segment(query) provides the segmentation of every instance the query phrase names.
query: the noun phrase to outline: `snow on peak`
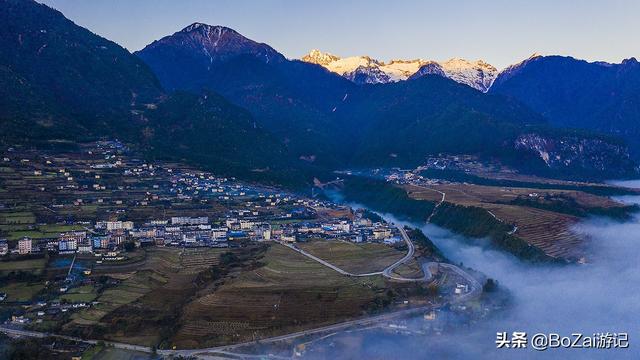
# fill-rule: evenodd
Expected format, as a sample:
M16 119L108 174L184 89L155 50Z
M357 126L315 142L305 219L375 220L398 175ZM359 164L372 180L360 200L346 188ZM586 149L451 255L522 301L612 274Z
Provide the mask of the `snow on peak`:
M308 54L302 57L303 61L320 65L325 66L331 63L340 59L338 56L328 53L322 52L317 49L312 49Z
M465 84L481 91L486 92L492 84L498 74L498 70L493 66L481 60L478 60L474 62L459 58L453 58L441 63L440 63L447 77L457 82Z
M498 73L496 68L481 60L473 62L458 58L453 58L444 62L439 62L421 59L394 59L386 63L367 56L356 56L343 58L316 50L312 50L308 55L304 56L302 60L320 65L357 83L382 83L399 81L422 76L428 74L435 74L447 77L453 80L475 88L486 93Z
M217 34L219 37L227 33L237 33L232 29L218 25L210 25L203 23L196 22L181 30L182 33L188 33L196 31L200 31L207 34Z

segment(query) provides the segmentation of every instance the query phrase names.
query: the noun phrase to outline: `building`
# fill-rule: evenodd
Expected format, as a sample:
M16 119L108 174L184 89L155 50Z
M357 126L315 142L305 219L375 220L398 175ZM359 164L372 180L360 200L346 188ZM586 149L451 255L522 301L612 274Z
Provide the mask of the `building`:
M383 240L387 238L391 237L392 233L390 229L384 228L378 228L373 231L373 238L376 240Z
M8 252L8 244L6 240L5 239L1 239L0 242L0 256L3 256L7 254Z
M134 224L130 221L110 221L105 223L105 227L107 231L124 230L129 230L133 229Z
M226 241L227 238L228 228L217 228L211 229L211 238L215 241Z
M93 253L93 249L91 245L89 244L80 244L82 245L78 245L78 247L77 252L80 253L88 254L89 253Z
M106 249L109 247L110 241L110 237L108 236L95 236L93 237L92 238L92 244L94 249Z
M30 254L33 250L33 244L32 239L31 239L27 237L23 237L25 238L19 240L18 243L18 250L19 254Z
M171 224L174 225L204 225L209 223L209 218L207 217L172 217L171 220Z
M87 238L87 233L84 231L73 231L71 232L61 233L58 238L59 242L58 248L59 247L60 249L60 242L74 242L75 246L72 250L76 250L78 244L85 243Z
M69 252L73 251L75 252L78 248L78 243L77 239L73 238L69 238L65 239L60 239L58 242L58 251L61 252Z
M271 240L271 227L268 225L264 226L262 226L256 229L255 232L255 236L257 240L262 240L267 241Z

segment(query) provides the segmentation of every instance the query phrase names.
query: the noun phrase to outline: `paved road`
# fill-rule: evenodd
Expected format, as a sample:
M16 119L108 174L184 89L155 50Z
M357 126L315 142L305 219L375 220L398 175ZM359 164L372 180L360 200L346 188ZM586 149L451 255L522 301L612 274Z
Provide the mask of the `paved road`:
M425 305L424 307L413 308L365 318L353 320L327 326L269 338L260 340L260 344L266 344L280 341L289 340L305 336L326 332L333 332L342 330L350 327L367 325L390 320L400 317L418 314L433 308ZM205 353L213 353L223 351L227 351L244 346L257 344L254 341L204 349L178 350L159 350L158 353L165 355L181 355L186 356L197 355Z
M50 333L23 330L14 328L8 325L0 325L0 332L10 335L22 336L40 338L53 337L78 342L94 345L100 341L98 340L84 339L76 337L62 335ZM116 342L104 341L105 344L119 349L129 350L150 353L151 349L148 347Z

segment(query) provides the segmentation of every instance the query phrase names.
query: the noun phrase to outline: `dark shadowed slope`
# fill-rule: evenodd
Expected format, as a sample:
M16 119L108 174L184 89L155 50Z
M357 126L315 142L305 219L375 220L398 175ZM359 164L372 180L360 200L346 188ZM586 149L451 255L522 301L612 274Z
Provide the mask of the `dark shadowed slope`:
M574 168L587 166L577 172L590 173L602 172L581 152L570 154L572 158L581 158L585 161L547 163L539 151L551 152L555 149L537 149L522 143L519 137L533 134L546 140L545 144L560 143L570 137L573 144L594 135L550 130L541 116L515 101L502 96L487 95L444 78L432 76L389 84L357 85L314 64L288 60L267 45L255 42L228 28L197 23L151 44L137 53L159 76L163 84L173 88L197 92L207 88L219 92L235 103L246 108L299 159L330 168L349 166L412 165L420 163L426 155L439 153L476 154L495 157L520 166L532 159L533 165L525 164L530 171L577 173ZM612 161L613 173L627 172L627 163ZM616 144L621 152L625 151L624 146Z
M115 43L102 38L75 24L53 9L30 0L0 0L0 139L4 144L13 146L19 144L50 145L62 140L72 143L98 137L114 137L138 144L149 155L183 159L217 170L246 175L257 169L266 178L280 165L287 162L283 147L256 123L248 112L231 104L220 96L210 92L202 95L192 94L165 94L156 77L145 63Z
M569 57L553 56L534 56L503 71L498 77L490 90L491 93L508 95L523 102L549 119L552 124L557 126L589 129L609 133L626 139L636 157L640 155L640 64L633 58L624 61L620 64L613 64L597 62L591 63Z
M38 138L63 137L112 131L120 127L129 127L132 120L129 110L135 108L138 104L151 101L161 93L157 79L144 63L116 44L77 26L58 12L33 1L15 0L1 0L0 5L0 81L3 94L1 102L0 114L4 135L13 134L22 138L29 137L31 141Z

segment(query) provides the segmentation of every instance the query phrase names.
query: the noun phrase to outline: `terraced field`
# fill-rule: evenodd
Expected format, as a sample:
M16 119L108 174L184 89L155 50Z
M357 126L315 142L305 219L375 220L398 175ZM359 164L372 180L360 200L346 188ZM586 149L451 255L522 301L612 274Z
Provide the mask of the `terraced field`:
M286 333L312 326L332 323L365 313L372 302L384 292L384 280L380 277L356 279L343 276L281 245L272 244L261 261L265 265L252 270L243 271L233 276L218 287L212 287L200 292L197 298L188 304L180 321L182 325L173 339L173 344L179 347L201 347Z
M514 235L535 246L551 257L577 260L585 256L585 239L572 230L573 226L579 221L579 217L566 213L570 208L559 208L558 212L536 207L533 199L541 199L559 197L570 200L579 210L584 211L607 209L612 210L621 209L623 205L609 198L572 190L547 190L474 185L470 184L439 184L426 187L412 186L404 187L412 198L434 201L438 201L442 195L432 189L441 191L446 193L446 201L458 205L479 207L485 209L493 216L502 222L516 227ZM514 205L516 200L531 201L532 206ZM546 205L542 201L539 206Z

